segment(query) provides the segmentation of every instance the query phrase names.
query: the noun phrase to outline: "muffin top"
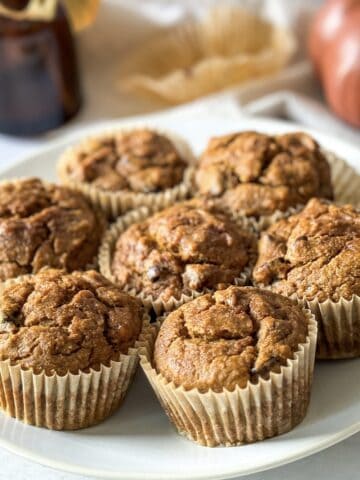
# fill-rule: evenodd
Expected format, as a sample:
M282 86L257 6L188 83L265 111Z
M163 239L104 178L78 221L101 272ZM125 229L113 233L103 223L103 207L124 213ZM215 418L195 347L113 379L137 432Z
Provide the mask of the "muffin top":
M133 346L139 335L142 325L142 309L137 300L124 293L101 275L94 271L66 273L55 269L45 269L35 275L29 275L15 281L7 282L0 294L1 319L0 324L0 360L10 359L12 365L20 364L23 369L32 368L37 372L44 371L48 374L55 372L61 375L71 372L86 371L90 368L99 369L101 364L109 365L110 361L119 359L120 353L127 353L129 347Z
M279 221L262 234L259 244L259 257L253 273L253 278L259 285L270 286L273 290L286 295L297 294L298 297L310 300L316 298L321 302L327 299L337 301L341 298L349 299L354 295L360 295L360 214L352 205L338 206L324 200L312 199L300 213Z
M161 327L156 341L154 353L154 367L169 381L173 381L176 386L182 386L187 390L194 388L204 391L211 389L219 393L223 389L234 390L236 386L245 387L249 381L254 382L260 377L267 378L270 372L279 372L282 365L286 363L306 340L308 329L308 320L303 311L289 299L272 292L250 287L239 287L231 286L227 289L204 295L182 306L168 315Z
M72 180L89 183L102 190L114 192L121 190L125 190L142 193L157 192L173 187L182 181L185 169L189 166L169 138L154 131L146 129L137 129L128 131L105 135L87 140L64 154L66 174Z
M112 264L112 270L120 287L131 286L147 295L166 301L173 297L179 299L182 293L188 293L192 290L201 291L205 288L212 288L232 283L253 263L256 246L255 238L253 234L239 227L236 223L223 213L205 208L206 202L196 200L181 203L160 212L140 223L134 224L121 234L116 244Z
M0 281L23 274L36 272L44 266L64 268L69 271L83 268L94 261L106 224L102 216L90 206L86 199L80 194L69 189L51 184L43 183L40 179L33 178L10 182L6 182L0 185Z
M305 203L312 197L333 198L329 166L316 141L305 133L293 133L282 135L272 136L250 131L227 135L211 139L200 160L195 180L198 191L201 195L212 196L221 196L223 206L250 216L270 215L276 210L285 211L290 207Z

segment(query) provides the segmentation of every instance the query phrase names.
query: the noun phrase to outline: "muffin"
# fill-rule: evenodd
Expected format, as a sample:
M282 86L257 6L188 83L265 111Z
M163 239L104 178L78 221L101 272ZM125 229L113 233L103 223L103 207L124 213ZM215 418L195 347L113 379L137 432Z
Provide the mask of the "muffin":
M0 302L2 320L0 324L0 408L6 413L26 423L58 430L83 428L98 423L108 416L120 405L135 371L137 363L137 354L140 347L148 347L150 332L147 319L139 302L119 289L97 272L93 271L67 273L56 269L45 269L34 275L29 275L2 283Z
M122 288L140 297L146 306L152 307L157 314L171 310L175 307L201 293L234 283L244 283L250 276L250 269L255 260L256 241L254 233L242 227L224 213L215 209L211 209L207 203L196 200L177 204L151 216L147 210L140 215L135 212L130 217L120 219L105 238L100 252L99 261L101 272Z
M21 180L7 181L0 184L0 277L1 281L24 274L35 273L45 266L61 268L71 271L85 268L95 262L102 236L106 228L106 222L101 213L92 207L83 195L66 188L43 182L35 177Z
M307 134L299 132L272 136L256 132L248 131L212 138L201 157L195 175L195 181L197 192L201 195L220 198L223 206L239 214L259 218L271 215L277 212L285 212L290 208L303 204L312 197L322 197L331 199L333 195L329 165L317 142Z
M58 171L60 178L64 183L80 189L84 193L109 216L114 217L130 209L144 205L157 205L161 208L187 196L190 185L189 181L190 175L189 167L192 162L192 154L190 149L184 141L172 133L165 133L145 128L124 128L115 132L105 133L96 137L89 138L66 151L60 159Z
M258 285L271 288L272 290L287 296L295 296L304 301L315 314L319 324L318 356L322 358L340 358L360 356L360 305L359 301L360 289L360 212L350 205L338 206L324 200L312 199L300 213L279 221L262 234L259 244L259 257L253 273L253 279Z
M230 286L226 289L206 294L183 305L168 315L162 323L155 345L153 357L141 355L141 365L171 420L181 434L202 445L209 446L242 444L260 440L287 432L300 422L305 416L310 397L316 341L316 323L310 313L287 298L272 292L251 287Z

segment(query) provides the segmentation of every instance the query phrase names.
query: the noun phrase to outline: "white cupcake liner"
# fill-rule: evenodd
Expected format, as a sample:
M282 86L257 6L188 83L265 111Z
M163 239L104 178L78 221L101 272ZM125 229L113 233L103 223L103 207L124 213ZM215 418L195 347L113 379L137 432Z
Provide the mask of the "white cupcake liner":
M329 299L320 303L316 298L312 300L300 299L295 295L290 296L303 304L307 308L311 310L315 317L318 324L318 337L316 358L321 359L342 359L360 357L360 297L355 295L349 300L342 298L336 302Z
M108 218L114 219L128 211L143 206L148 206L156 210L160 210L175 203L176 202L188 198L190 194L193 174L193 166L195 163L195 158L191 149L184 139L175 133L147 125L133 125L129 124L112 130L105 131L87 138L75 145L67 149L62 155L59 160L57 168L58 176L63 184L80 191L90 200L90 202L100 208ZM67 169L68 164L71 163L75 155L88 143L100 138L114 135L124 132L135 131L144 128L151 130L165 136L170 139L182 158L188 163L189 167L185 170L182 182L172 188L169 188L160 192L144 193L134 192L126 190L120 190L116 192L111 192L103 190L89 183L76 181L69 176Z
M98 262L101 273L113 283L117 283L116 277L112 271L112 259L116 243L119 237L130 225L143 221L157 211L152 208L143 207L131 211L118 219L109 229L105 235L101 246L99 250ZM145 308L154 311L157 316L165 312L171 312L183 304L188 302L201 295L210 291L210 289L205 289L198 291L189 289L178 298L172 297L166 300L151 295L147 295L130 284L122 289L127 293L140 299ZM244 285L250 280L252 268L255 261L255 257L252 263L245 267L238 277L234 278L233 284L238 285ZM242 226L248 225L243 222L238 222Z
M0 361L0 408L4 413L25 423L40 427L57 430L72 430L84 428L94 425L102 421L114 412L120 405L130 385L136 371L140 352L147 355L151 354L157 331L149 322L149 316L144 313L143 326L138 339L126 354L121 354L118 361L111 361L109 365L101 365L99 370L90 369L86 372L82 371L76 374L70 373L63 375L54 374L48 375L44 372L36 372L31 369L23 369L19 364L11 365L10 360ZM17 279L9 282L17 282Z
M343 204L349 203L357 207L360 207L360 174L342 158L330 151L323 150L323 153L326 157L331 169L333 188L334 186L334 196L335 202Z
M200 22L189 20L174 28L163 30L160 34L129 53L122 62L120 88L142 96L158 99L174 104L186 102L202 96L274 73L282 68L296 50L297 44L295 37L291 32L270 24L257 15L246 10L229 5L222 4L217 7L210 9Z
M308 335L305 343L301 344L293 359L289 359L286 366L282 366L279 373L271 372L268 379L260 378L256 384L250 383L244 388L236 387L234 391L225 390L219 393L211 390L203 393L196 389L187 390L168 381L152 367L150 355L140 354L140 364L166 413L180 434L201 445L211 447L222 445L227 446L239 445L258 441L288 432L303 420L309 403L312 383L316 344L317 324L310 310L304 310L309 320Z

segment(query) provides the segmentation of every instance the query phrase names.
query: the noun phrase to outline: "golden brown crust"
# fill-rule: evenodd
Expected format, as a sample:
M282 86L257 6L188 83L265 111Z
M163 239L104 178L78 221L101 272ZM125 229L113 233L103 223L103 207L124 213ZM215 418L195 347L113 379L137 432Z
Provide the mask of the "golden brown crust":
M270 215L277 210L285 211L290 207L305 203L310 198L315 196L329 198L333 197L329 166L316 141L306 134L301 132L275 136L271 136L255 132L242 132L211 139L207 148L202 155L196 175L196 183L199 193L203 195L221 197L224 206L250 216Z
M300 213L278 222L262 234L259 244L259 257L252 276L257 284L264 286L270 286L275 291L289 296L295 293L298 297L310 300L315 298L321 302L327 299L337 301L341 298L349 299L354 295L360 295L360 214L352 205L338 206L324 200L312 199Z
M245 387L249 381L255 381L260 376L266 379L271 371L277 372L298 349L300 344L305 342L308 330L308 321L303 311L290 300L272 292L250 287L238 287L232 286L224 290L202 296L182 306L168 315L161 327L155 344L154 357L154 367L169 381L173 381L176 386L182 386L187 390L194 388L204 391L211 389L217 393L224 389L233 390L236 386Z
M165 136L147 129L134 129L134 130L105 135L88 141L73 150L71 159L66 163L66 172L70 179L91 184L96 187L105 191L115 192L123 190L142 193L157 192L173 187L182 182L185 170L188 166L185 160L181 157L174 144Z
M119 285L123 287L131 285L138 291L165 301L172 297L179 299L183 293L189 294L192 290L201 291L205 288L215 288L233 283L254 261L256 241L253 234L241 228L225 214L211 208L205 202L195 200L181 203L162 211L142 222L129 227L118 239L112 261L112 270Z
M99 212L95 211L81 194L68 189L51 184L45 184L39 179L34 178L2 183L0 187L0 281L23 274L36 272L44 266L64 268L70 271L84 268L89 264L94 262L101 239L106 226L106 222Z
M0 327L0 361L9 359L12 364L19 364L24 368L31 368L38 372L44 371L48 374L55 372L61 375L71 372L86 371L90 368L98 369L101 364L109 364L111 360L118 360L121 353L127 353L129 347L133 346L139 335L142 324L142 309L137 300L124 293L101 275L94 271L66 273L60 270L46 269L37 274L6 283L0 297L1 318Z

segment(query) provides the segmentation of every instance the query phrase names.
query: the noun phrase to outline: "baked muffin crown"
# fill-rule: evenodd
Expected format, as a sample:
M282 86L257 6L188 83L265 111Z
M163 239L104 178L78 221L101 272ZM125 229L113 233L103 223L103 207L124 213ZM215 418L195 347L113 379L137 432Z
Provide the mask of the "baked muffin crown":
M232 283L246 272L254 262L256 243L254 234L242 228L233 220L222 212L211 208L205 202L194 200L177 204L150 217L144 221L130 226L118 239L112 261L112 271L121 287L131 285L138 291L166 301L172 297L179 299L183 293L189 293Z
M87 371L91 368L99 369L102 364L109 365L111 360L118 360L121 353L126 354L135 343L141 331L143 315L142 308L137 300L124 293L101 275L94 271L68 273L54 269L45 269L35 275L29 275L5 283L0 295L1 320L0 327L0 360L10 360L11 364L20 364L22 368L30 368L37 372L44 371L48 374L56 373L61 375L71 372Z
M300 213L279 221L262 234L259 244L259 257L253 272L253 278L258 285L270 286L273 290L286 295L293 295L310 300L315 298L321 302L327 300L337 301L341 298L350 299L354 295L360 295L360 213L351 205L338 206L324 200L312 199Z
M314 196L329 198L333 197L329 166L316 141L306 134L300 132L274 136L249 131L237 133L211 139L206 149L202 154L195 177L195 183L200 194L208 196L221 196L223 203L231 209L253 216L268 215L277 210L285 211L290 207L305 203L310 198Z
M177 386L182 386L187 390L196 388L200 391L212 390L218 392L225 389L234 390L236 386L245 387L247 383L256 381L259 376L266 379L271 371L278 372L306 340L308 329L308 320L301 308L288 299L272 292L250 287L241 287L231 286L226 289L204 295L183 305L167 316L162 325L155 344L154 357L154 365L157 371Z
M177 185L182 181L185 171L188 166L187 159L183 158L173 142L167 136L145 128L136 128L131 130L126 130L102 135L85 141L69 151L66 155L66 174L72 180L88 183L104 191L115 192L123 190L139 193L159 192Z
M101 239L106 227L106 221L99 212L91 207L83 195L70 189L43 182L35 177L27 179L4 182L0 185L0 280L35 272L45 266L61 267L70 270L81 269L94 262Z

